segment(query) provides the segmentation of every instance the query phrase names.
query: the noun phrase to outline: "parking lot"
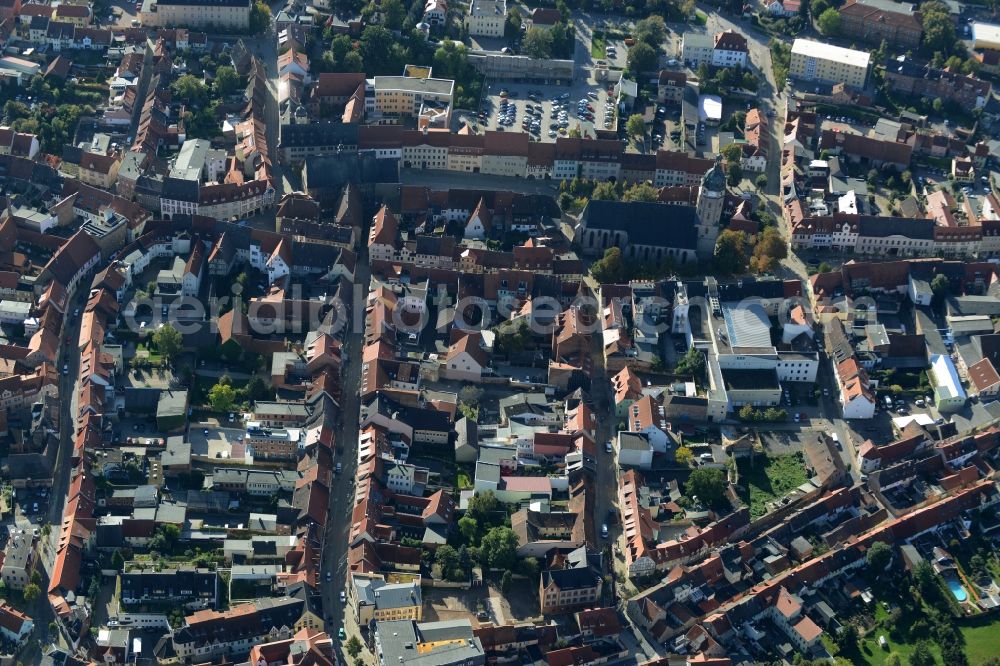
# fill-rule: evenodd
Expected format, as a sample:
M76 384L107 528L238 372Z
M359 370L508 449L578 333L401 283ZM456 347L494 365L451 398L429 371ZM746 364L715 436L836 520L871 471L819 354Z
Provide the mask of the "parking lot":
M192 424L189 433L192 455L213 458L229 458L233 456L233 445L241 442L244 434L243 430L235 428L221 428L209 426L202 424Z
M49 493L48 488L22 489L14 489L13 501L15 505L15 522L21 525L25 523L40 524L44 523L48 510Z
M488 87L488 93L477 121L486 129L513 132L525 132L537 141L553 141L559 136L567 136L571 130L577 129L584 135L592 136L595 129L611 130L615 128L615 112L613 98L606 89L595 83L578 82L571 86L544 86L536 84L514 84L510 85L495 83Z

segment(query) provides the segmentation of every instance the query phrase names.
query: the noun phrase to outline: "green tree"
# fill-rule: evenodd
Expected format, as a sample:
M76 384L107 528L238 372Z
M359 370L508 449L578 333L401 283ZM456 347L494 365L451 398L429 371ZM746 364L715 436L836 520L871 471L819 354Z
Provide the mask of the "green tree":
M947 6L938 0L930 0L920 5L923 30L923 40L926 51L931 53L938 52L945 54L953 52L958 42L954 23L950 17Z
M726 172L727 182L729 185L735 187L743 180L743 170L739 162L732 162L728 164Z
M602 284L622 282L625 278L625 270L621 253L621 249L617 247L611 247L606 250L602 258L594 263L591 267L591 274L594 279Z
M160 354L167 362L172 364L181 350L183 340L181 335L171 324L164 324L153 333L152 341L157 350Z
M352 659L356 659L360 654L362 650L362 644L356 635L352 635L351 637L344 646L347 652Z
M499 503L492 491L487 491L480 493L476 493L469 501L466 515L474 519L480 524L486 525L491 523L494 515L500 508Z
M676 463L683 466L689 466L694 459L694 455L691 449L685 446L681 446L676 449L674 455Z
M740 144L736 143L731 143L722 149L722 154L726 162L730 164L736 163L740 163L742 156L742 148Z
M511 569L516 563L516 552L518 544L517 536L510 527L501 526L491 528L482 539L480 555L483 564L492 569Z
M788 254L787 244L776 227L767 227L759 236L755 244L750 262L751 269L757 273L763 273L772 272Z
M119 549L116 549L112 556L112 565L116 570L121 571L124 569L125 560L123 555Z
M245 393L248 399L253 401L262 400L266 400L274 397L269 384L255 373L250 379L244 388Z
M634 201L655 202L659 200L659 191L647 182L642 182L632 186L623 193L622 201L630 202Z
M530 579L534 579L539 575L540 567L538 560L533 557L528 557L521 560L518 564L518 573Z
M573 48L575 41L575 30L565 22L561 21L554 24L549 31L552 38L551 56L556 58L571 59L573 55Z
M180 533L178 526L171 524L166 524L157 528L149 544L150 551L159 553L172 551L179 539Z
M454 576L455 572L459 565L459 557L456 549L449 545L445 544L438 548L435 554L435 562L440 568L442 577L449 581Z
M787 418L787 412L783 409L772 407L765 409L763 416L763 420L767 422L774 423L785 421Z
M766 189L768 183L768 179L766 173L762 173L757 176L754 182L757 189L762 191Z
M553 39L549 31L533 26L526 33L522 41L521 49L524 55L537 59L543 59L548 58L552 55Z
M23 598L28 603L32 603L41 595L41 589L38 584L32 583L28 583L23 590Z
M936 666L937 662L930 648L930 644L925 640L919 640L916 644L913 651L908 658L908 662L909 666Z
M395 64L393 48L396 42L396 38L385 26L377 25L368 25L363 31L361 37L361 56L366 68L376 72L380 72L388 69Z
M876 541L869 549L866 554L867 565L878 575L886 569L892 558L892 548L887 543L880 541Z
M510 39L520 36L523 23L523 21L520 10L516 7L512 7L508 12L505 20L504 33L505 38Z
M239 78L235 68L228 66L219 66L215 72L215 81L214 83L216 91L220 96L227 96L235 92L239 87Z
M620 196L616 184L609 181L601 181L595 186L590 197L592 200L619 200Z
M726 482L725 476L722 470L702 467L691 472L685 484L685 495L691 499L696 498L705 505L715 508L725 506L726 502L725 496Z
M693 376L698 383L703 382L705 374L705 358L703 353L692 346L678 362L676 368L677 374Z
M656 15L652 15L647 18L641 20L636 23L633 33L634 38L639 42L644 42L652 48L658 51L663 43L667 33L667 29L663 17Z
M509 592L512 582L512 574L510 570L505 570L501 578L499 587L500 587L501 592L505 593Z
M930 286L935 298L939 300L944 299L948 294L950 290L950 280L943 274L937 274L932 280Z
M344 56L342 69L346 72L350 72L359 73L365 70L364 60L360 52L356 51L351 51Z
M223 384L220 379L210 390L208 396L209 402L213 410L217 412L228 412L232 407L235 402L236 397L236 393L232 386L228 384Z
M842 19L838 10L832 7L823 12L817 20L817 26L821 34L829 37L838 35L840 31Z
M466 543L471 544L475 544L476 543L479 530L478 522L473 517L466 515L461 518L458 522L458 527L461 534Z
M37 569L33 569L30 578L30 582L37 584L41 584L42 580L41 572Z
M859 635L857 626L852 622L847 622L842 625L841 630L835 635L835 642L841 653L849 653L856 649L858 643Z
M628 70L634 75L655 70L658 65L658 53L649 44L640 41L630 48L627 58L627 62Z
M882 666L902 666L902 660L898 653L891 653L886 656Z
M746 241L744 232L727 229L719 234L714 251L714 265L717 271L726 275L732 275L742 273L746 270L747 260L745 245Z
M637 138L645 138L646 126L643 117L639 114L634 114L629 116L626 122L626 132L631 136Z
M497 336L497 344L501 352L508 354L522 352L532 341L532 335L528 324L523 320L519 320L515 326L506 326L498 327Z
M461 402L474 406L479 404L484 394L484 390L478 386L470 385L461 388L459 391L458 396Z
M271 17L270 7L262 0L257 0L251 9L249 21L250 34L260 34L270 29Z
M391 30L399 30L402 26L407 13L406 9L400 0L381 0L380 10L383 18L384 25Z
M756 410L754 409L752 405L746 404L741 407L741 408L738 414L740 419L743 421L750 422L756 420L757 414Z
M196 77L190 74L186 74L177 78L171 85L171 89L175 96L187 106L196 108L205 105L208 99L208 90L202 81Z
M353 47L352 42L349 36L345 34L337 34L332 40L330 44L330 52L336 62L342 62L347 53L351 51Z

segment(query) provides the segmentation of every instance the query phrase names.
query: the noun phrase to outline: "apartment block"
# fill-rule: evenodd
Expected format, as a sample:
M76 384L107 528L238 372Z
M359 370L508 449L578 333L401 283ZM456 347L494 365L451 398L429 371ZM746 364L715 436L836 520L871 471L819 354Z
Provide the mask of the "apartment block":
M791 77L809 81L816 81L833 84L840 83L859 89L864 87L867 81L870 62L870 53L840 47L805 39L796 39L793 44L789 72Z
M144 27L174 27L179 26L191 29L202 29L212 31L235 32L245 32L249 30L249 21L251 5L250 0L145 0L139 13L139 17Z

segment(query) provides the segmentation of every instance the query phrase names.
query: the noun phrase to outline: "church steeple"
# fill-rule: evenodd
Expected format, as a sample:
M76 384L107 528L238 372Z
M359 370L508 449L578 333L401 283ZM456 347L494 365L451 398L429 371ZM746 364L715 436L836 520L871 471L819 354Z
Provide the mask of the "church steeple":
M700 255L704 257L712 255L719 230L719 224L723 211L727 187L726 178L722 164L722 158L720 154L716 159L715 163L706 173L701 182L698 193L696 204L698 219L698 250Z

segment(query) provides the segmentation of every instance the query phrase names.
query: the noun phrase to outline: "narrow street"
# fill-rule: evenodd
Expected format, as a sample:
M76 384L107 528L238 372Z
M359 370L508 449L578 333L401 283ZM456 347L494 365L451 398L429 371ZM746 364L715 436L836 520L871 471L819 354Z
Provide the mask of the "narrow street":
M336 434L335 445L344 451L334 459L342 464L342 472L334 477L330 495L329 513L322 551L321 572L323 604L328 617L327 632L335 637L339 629L344 626L344 605L340 601L339 594L348 584L347 567L348 536L354 503L355 478L357 463L357 443L359 423L359 395L361 358L364 330L363 313L361 319L356 321L353 315L357 311L364 312L362 304L352 303L348 311L347 331L343 353L345 367L342 377L343 392L341 405L340 426ZM358 255L355 276L355 299L366 298L370 275L367 247L362 247Z
M20 656L25 663L38 663L32 659L36 656L40 659L40 646L55 641L63 645L62 637L49 635L48 625L55 619L46 594L59 539L62 514L70 481L71 467L70 463L75 432L77 395L76 390L76 380L79 375L80 355L77 350L81 321L81 317L72 315L77 307L82 311L86 303L89 290L81 286L73 299L68 303L57 369L60 374L59 385L60 408L59 421L59 443L52 469L52 482L49 493L48 513L44 518L51 527L48 537L42 537L37 544L38 560L41 564L42 580L40 584L44 593L34 602L30 613L37 628L37 641L32 643ZM63 363L68 364L68 373L62 374ZM71 342L68 346L64 343L67 336Z

